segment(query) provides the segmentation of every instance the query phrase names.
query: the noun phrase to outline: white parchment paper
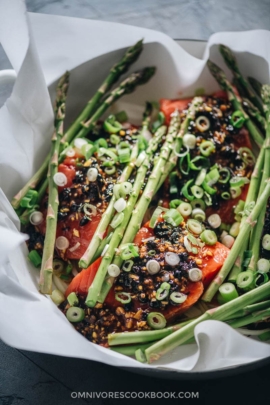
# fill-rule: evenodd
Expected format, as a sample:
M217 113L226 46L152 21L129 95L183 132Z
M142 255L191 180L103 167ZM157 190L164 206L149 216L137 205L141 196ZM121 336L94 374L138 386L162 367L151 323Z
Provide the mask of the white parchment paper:
M186 345L165 356L158 362L150 366L139 363L132 359L90 343L77 332L53 303L37 291L37 272L26 259L27 250L24 242L25 236L19 233L19 222L8 201L30 177L37 168L49 149L52 130L53 116L50 97L54 97L54 84L65 70L71 70L71 84L68 99L68 116L71 121L95 91L113 63L117 61L126 48L141 38L145 39L145 50L131 70L137 69L147 65L157 66L157 75L146 85L141 87L133 94L126 96L113 109L120 109L124 104L132 120L138 120L146 100L156 100L194 94L195 88L202 87L209 92L219 88L205 67L207 56L224 67L215 44L222 43L229 45L236 53L240 65L245 75L251 75L264 82L269 82L269 55L270 32L260 30L248 32L215 34L209 39L203 60L196 59L183 50L170 38L160 32L113 23L34 14L26 14L24 2L15 0L0 0L0 40L17 74L17 78L12 94L0 111L0 205L0 336L8 345L27 350L94 360L116 366L146 368L157 367L188 372L221 369L252 362L270 356L270 345L244 337L221 322L207 321L197 326L195 332L197 344Z

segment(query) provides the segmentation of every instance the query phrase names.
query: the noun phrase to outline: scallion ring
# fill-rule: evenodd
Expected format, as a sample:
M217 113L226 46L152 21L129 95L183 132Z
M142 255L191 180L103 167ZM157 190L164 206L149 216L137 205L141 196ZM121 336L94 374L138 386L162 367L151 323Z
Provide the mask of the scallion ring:
M155 298L159 301L163 301L169 294L169 290L160 288L156 291L156 295Z
M110 264L108 267L107 271L108 271L109 276L114 277L118 277L120 273L120 268L115 264Z
M156 312L152 312L147 315L147 324L153 329L164 329L166 325L166 319L163 314Z
M270 269L270 264L269 260L265 259L266 258L262 258L258 260L257 264L257 268L258 272L264 273L268 273Z
M200 186L201 186L206 176L207 170L204 168L202 168L195 181L195 185Z
M214 231L208 230L204 230L200 235L201 240L208 245L211 245L209 246L216 244L217 240L217 237Z
M203 209L201 210L205 210L206 206L205 202L201 199L193 199L195 200L191 201L191 205L193 209L198 208Z
M262 245L263 249L267 250L268 252L270 249L270 236L269 234L265 234L263 237L262 241Z
M221 194L221 198L225 200L227 200L231 198L231 194L228 192L222 192Z
M162 213L163 212L162 208L157 207L154 212L150 220L149 226L150 228L154 228L159 217Z
M192 268L188 270L188 274L189 280L193 282L197 282L201 280L202 278L202 271L198 268Z
M97 209L94 205L87 203L86 202L83 206L83 210L86 215L89 216L96 216L97 214Z
M171 293L170 297L170 301L174 304L181 304L186 301L186 300L188 296L186 294L179 292L174 292L172 293Z
M187 217L191 214L192 210L192 208L191 204L184 202L182 202L177 208L177 209L183 217Z
M238 198L241 195L242 191L240 187L231 187L230 190L230 192L232 199Z
M194 181L192 178L191 180L187 181L185 185L183 187L181 191L185 198L186 198L190 201L191 201L195 198L194 195L191 195L188 190L191 185Z
M152 261L152 259L150 260L146 263L146 267L149 274L152 275L157 274L160 270L160 265L158 261L153 259Z
M196 197L194 198L201 199L203 197L204 191L202 188L196 185L195 185L191 187L191 190L192 194Z
M122 292L117 292L115 295L115 299L121 303L123 304L127 304L131 302L131 297L130 293Z
M206 157L209 157L211 153L215 151L215 145L210 141L203 141L200 145L199 147L200 151L201 154Z
M134 261L130 260L126 260L128 261L125 261L122 267L122 270L126 272L130 272L134 264Z
M197 235L201 234L202 230L202 224L198 221L194 219L188 219L187 224L187 229L191 232Z
M217 214L213 214L209 216L207 220L210 226L215 229L220 227L221 223L221 219L219 215Z
M245 163L248 165L254 166L253 165L255 162L255 157L251 150L247 147L240 147L238 151L240 155L240 157L243 161Z
M206 217L206 216L205 212L201 209L200 208L196 208L192 210L192 218L200 222L204 222Z
M250 270L246 270L238 274L236 281L237 287L245 291L249 291L253 289L255 286L255 272L254 272Z
M175 266L179 264L180 262L180 258L176 253L170 252L166 252L165 257L165 262L170 266Z
M183 145L189 149L194 149L196 146L196 136L192 134L186 133L183 137Z
M105 168L104 170L107 175L113 175L116 171L116 167L114 166L110 166L112 167L105 167Z
M223 168L219 170L219 173L220 177L218 181L219 182L224 184L228 182L231 176L231 173L229 169L227 168Z
M183 222L183 218L182 216L177 209L170 209L165 213L164 218L164 220L168 223L175 227L179 225Z
M89 168L87 172L87 177L90 182L95 182L97 179L98 175L98 171L97 169L93 167L94 168Z
M269 281L269 277L266 273L258 272L257 271L255 278L255 286L258 287L261 285L262 285L268 282Z
M238 297L238 293L234 285L234 284L228 282L223 284L219 287L219 292L221 295L224 301L224 302L228 302Z
M178 199L173 199L175 200L171 200L169 204L170 208L172 208L177 209L182 202L182 201Z
M69 321L69 322L73 323L80 322L85 318L85 313L83 308L73 306L69 308L66 313L66 316Z
M204 132L210 129L210 122L208 118L206 116L202 115L198 117L195 122L196 124L197 129L201 132Z
M245 119L245 117L242 111L238 110L236 110L232 115L230 120L232 125L236 128L240 128L244 125Z
M122 163L128 163L130 160L130 148L122 148L124 149L120 149L118 150L119 162Z

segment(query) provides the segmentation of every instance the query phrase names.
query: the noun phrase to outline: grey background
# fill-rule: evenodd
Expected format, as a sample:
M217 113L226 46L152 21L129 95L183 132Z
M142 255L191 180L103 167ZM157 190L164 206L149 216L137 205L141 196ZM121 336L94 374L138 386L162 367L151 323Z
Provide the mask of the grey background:
M47 355L16 350L0 342L0 404L7 405L44 405L86 403L98 404L103 403L115 404L121 402L125 404L127 400L108 399L98 400L71 399L70 392L75 391L190 391L199 391L199 402L208 404L229 402L235 404L241 401L247 404L260 403L268 397L268 384L270 367L266 365L257 370L231 377L202 381L169 381L134 375L128 372L93 362ZM270 0L158 0L154 1L148 0L54 0L26 0L28 11L119 22L159 30L175 38L205 40L215 31L234 31L254 29L270 29ZM11 67L0 47L0 69ZM0 90L0 105L8 93L9 89ZM181 400L182 404L198 400ZM157 403L165 403L164 399ZM139 402L146 403L146 399Z

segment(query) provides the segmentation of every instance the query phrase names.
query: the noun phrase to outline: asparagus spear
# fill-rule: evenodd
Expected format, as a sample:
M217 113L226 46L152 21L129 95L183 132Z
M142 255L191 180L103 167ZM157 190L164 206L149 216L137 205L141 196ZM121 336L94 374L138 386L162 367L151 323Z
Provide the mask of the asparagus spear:
M248 325L252 323L256 323L256 322L264 320L270 317L270 308L268 307L267 309L256 312L254 312L248 315L241 318L239 318L227 321L227 322L230 326L234 328L239 328Z
M261 98L261 92L262 84L256 79L252 77L249 77L247 78L248 82L255 92L257 96L257 97Z
M143 69L132 74L127 78L114 90L110 94L103 102L102 104L90 119L81 124L82 126L81 130L77 134L74 139L87 136L88 133L93 129L96 124L98 120L108 108L110 106L121 97L126 94L133 92L138 85L142 85L149 81L152 76L154 75L155 71L155 67L147 67Z
M108 226L112 219L114 211L114 204L116 201L115 196L112 196L109 204L104 214L103 215L87 249L81 258L79 262L79 267L85 268L89 266L93 260L95 256L104 234ZM136 143L132 150L130 161L128 165L125 168L118 182L121 183L127 181L132 173L139 150L138 149L138 143ZM150 103L147 103L146 108L143 115L143 120L141 134L146 128L147 130L151 119L152 107Z
M54 176L57 172L58 168L58 157L61 137L63 136L63 123L65 116L66 97L68 88L69 78L69 73L67 72L60 80L58 84L57 91L56 107L55 130L52 139L51 155L48 173L49 183L49 191L48 208L46 220L46 230L40 275L39 287L42 294L51 294L52 290L52 284L53 262L55 239L56 235L57 217L59 201L58 200L58 188L54 181Z
M202 315L179 330L164 338L151 346L144 351L148 362L151 363L159 359L163 355L180 345L185 343L194 336L194 328L200 323L206 320L216 320L223 321L233 315L238 310L240 310L248 305L253 304L266 298L269 297L270 282L267 283L235 299L219 307L207 311ZM267 188L270 192L270 186L268 182Z
M243 242L248 236L251 230L256 224L258 218L270 195L270 178L268 178L263 192L257 201L255 206L249 215L241 225L240 231L234 243L232 248L223 265L221 269L211 283L208 288L202 296L202 300L206 302L210 302L218 290L218 289L228 275L240 252L242 247Z
M115 230L111 239L107 250L102 260L97 273L89 289L85 304L90 307L94 307L99 298L104 280L106 276L108 266L111 264L115 253L115 250L120 244L136 203L139 196L144 179L149 166L152 155L156 151L161 140L166 131L166 127L162 126L156 133L150 142L147 152L147 155L141 166L139 167L135 181L129 198L125 210L123 211L124 215L123 220Z
M136 61L142 50L143 46L141 40L127 50L123 58L115 65L111 69L109 74L98 90L72 125L63 137L60 143L70 143L81 127L81 122L88 120L98 106L103 95L108 91L109 91L113 84L118 80L122 73L126 72L131 64ZM30 189L35 189L36 187L45 176L47 172L50 159L50 154L48 154L43 163L39 169L20 191L16 194L11 203L14 209L18 209L19 206L22 199Z
M84 124L84 126L81 130L75 137L85 137L91 129L93 129L99 119L108 108L118 99L124 95L134 91L137 85L141 85L145 83L152 77L155 72L155 67L149 67L132 74L126 79L114 90L110 94L105 100L94 114L90 120ZM27 187L24 187L24 194L20 192L17 200L15 206L13 203L13 207L19 206L21 200L26 193L30 188L30 182L29 180ZM41 186L42 191L46 190L48 182L48 179L45 178ZM60 162L64 160L65 155L64 150L60 156L59 160ZM42 174L45 174L46 168L45 161L42 166L43 170ZM24 213L23 217L26 222L26 216Z
M70 143L81 128L81 123L90 118L96 109L101 99L111 88L117 81L121 75L129 69L130 65L134 63L138 58L143 48L143 40L141 40L131 47L127 49L122 59L111 68L109 74L94 95L89 101L83 110L78 117L65 134L62 139L61 143Z
M251 203L255 203L258 195L259 185L260 187L261 174L264 162L265 151L266 141L265 141L263 146L260 151L254 169L252 173L247 196L245 203L245 210L249 207ZM238 275L242 269L243 255L245 250L247 250L249 242L248 234L244 241L243 241L241 249L236 260L233 268L230 273L228 277L228 281L235 282ZM243 215L241 223L245 221L247 216Z
M261 113L263 113L263 105L260 99L258 99L252 88L250 86L246 79L244 78L240 71L235 57L229 47L222 45L221 44L219 48L224 60L228 67L231 71L236 79L244 90L247 95L247 98L258 108Z
M143 218L148 207L159 183L164 171L165 166L171 151L175 146L174 140L179 130L180 121L179 123L179 115L172 116L172 118L166 140L162 148L158 159L152 171L147 184L141 197L134 211L133 210L133 215L130 221L123 237L122 244L129 243L133 241L136 234L140 228L142 223ZM122 263L121 255L116 254L113 263L120 267Z
M265 131L265 129L266 123L265 118L260 112L256 106L248 99L244 97L242 99L243 103L243 107L246 111L250 117L254 119L263 131Z
M177 155L180 151L182 146L182 139L183 137L187 132L191 121L194 120L196 112L197 112L199 107L202 105L203 101L204 100L200 97L194 97L188 109L187 114L184 121L182 122L179 133L178 134L176 140L175 147L170 156L169 160L166 164L164 169L164 173L162 175L160 180L156 192L160 188L171 171L172 171L176 164L178 159Z
M212 62L208 60L207 64L210 71L219 84L221 88L227 92L229 101L231 102L235 111L241 111L245 119L245 124L251 136L260 148L264 141L263 137L261 133L254 123L253 123L248 115L243 108L240 98L235 92L235 91L226 77L222 69Z
M264 165L261 182L259 193L259 197L261 195L264 189L266 180L270 175L270 85L262 85L262 98L264 102L264 106L266 115L266 119L267 125L266 130L265 153ZM266 211L267 204L263 206L258 219L258 222L252 234L250 245L250 249L252 249L252 256L248 268L255 271L257 266L257 262L260 255L260 251L261 237L264 225L264 222Z
M109 346L114 346L128 344L152 342L156 340L159 340L169 335L182 328L186 325L193 321L192 320L188 320L172 326L162 329L158 330L138 331L132 332L128 332L113 333L108 335L108 342Z

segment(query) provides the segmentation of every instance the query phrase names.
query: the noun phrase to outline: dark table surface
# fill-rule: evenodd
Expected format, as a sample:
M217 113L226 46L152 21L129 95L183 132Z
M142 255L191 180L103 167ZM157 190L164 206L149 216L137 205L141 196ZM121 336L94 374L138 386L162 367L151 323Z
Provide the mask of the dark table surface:
M204 404L242 403L251 404L269 400L269 388L270 364L263 363L253 369L240 369L231 376L220 375L215 374L208 378L201 379L197 376L191 380L168 380L134 374L130 372L94 362L23 351L12 348L0 341L0 404L7 405L55 405L62 405L90 403L95 404L105 403L115 404L120 402L127 403L128 399L106 398L110 392L124 392L131 393L146 392L161 393L182 392L185 398L174 402L186 403L194 401ZM134 1L126 0L26 0L29 11L115 21L160 30L175 38L198 39L206 39L215 31L235 31L261 28L270 30L270 0L264 0L184 0L138 0ZM10 66L0 48L0 70ZM79 391L83 397L87 393L96 392L96 398L79 398ZM169 399L158 399L159 404L168 403ZM142 404L148 401L157 401L145 398L139 399ZM102 393L102 399L97 398L98 393Z

